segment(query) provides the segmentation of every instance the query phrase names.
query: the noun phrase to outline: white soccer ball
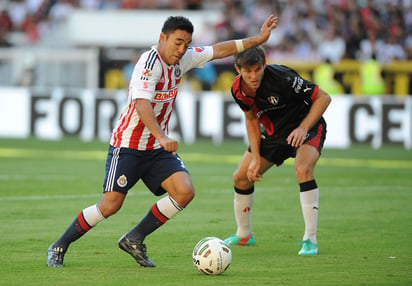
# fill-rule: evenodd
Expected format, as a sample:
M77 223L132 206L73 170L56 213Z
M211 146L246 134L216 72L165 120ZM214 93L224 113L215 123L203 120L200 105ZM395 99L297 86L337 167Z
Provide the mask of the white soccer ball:
M204 274L209 275L216 275L221 274L227 270L231 263L232 259L232 253L230 247L222 240L216 237L206 237L197 243L193 250L192 256L193 262L198 271Z

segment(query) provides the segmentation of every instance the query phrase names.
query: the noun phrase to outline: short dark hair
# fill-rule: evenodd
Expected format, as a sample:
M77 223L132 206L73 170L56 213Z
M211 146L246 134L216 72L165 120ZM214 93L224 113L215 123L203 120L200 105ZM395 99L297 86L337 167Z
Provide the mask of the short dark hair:
M164 23L161 32L165 33L166 35L173 32L178 29L186 31L191 34L193 34L194 29L192 24L190 20L182 16L170 16Z
M265 51L261 46L257 46L257 47L252 48L235 55L234 58L235 61L235 65L239 67L239 68L247 66L251 66L253 65L260 64L265 65L266 61L266 58Z

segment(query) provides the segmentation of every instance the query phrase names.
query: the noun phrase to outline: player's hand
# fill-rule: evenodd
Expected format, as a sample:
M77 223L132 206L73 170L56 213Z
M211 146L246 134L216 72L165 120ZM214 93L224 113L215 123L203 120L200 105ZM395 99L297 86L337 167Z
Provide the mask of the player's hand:
M271 14L262 25L260 30L260 34L262 42L260 44L265 42L268 40L272 30L275 29L277 25L278 17L276 17L272 14Z
M302 127L298 127L292 131L287 138L287 143L293 147L297 147L301 146L307 137L308 135L307 131L303 128Z
M247 177L250 182L257 182L261 180L262 179L262 175L259 173L260 165L260 160L256 159L252 159L252 160L249 165L247 172Z
M159 139L160 146L161 145L166 151L174 153L175 154L177 153L178 145L178 141L169 137L165 136L164 136Z

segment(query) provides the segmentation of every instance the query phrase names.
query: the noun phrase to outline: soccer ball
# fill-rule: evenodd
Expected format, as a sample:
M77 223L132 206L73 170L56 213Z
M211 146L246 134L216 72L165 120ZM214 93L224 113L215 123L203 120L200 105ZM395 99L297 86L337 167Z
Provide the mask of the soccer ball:
M197 243L193 250L192 256L193 262L198 271L204 274L209 275L216 275L221 274L227 270L231 263L232 257L232 253L230 247L222 240L218 238L214 237L206 237Z

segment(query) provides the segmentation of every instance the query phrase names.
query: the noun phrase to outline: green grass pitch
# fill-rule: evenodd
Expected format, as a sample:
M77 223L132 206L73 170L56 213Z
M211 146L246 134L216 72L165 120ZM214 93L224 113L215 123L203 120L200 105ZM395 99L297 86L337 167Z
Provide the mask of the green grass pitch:
M56 142L0 139L0 285L233 285L412 285L412 151L390 146L375 150L365 146L356 146L346 150L325 149L316 169L316 177L320 190L320 205L318 235L320 254L316 257L299 257L297 244L302 238L303 224L299 201L299 191L294 174L292 159L279 168L273 167L256 186L256 197L253 213L253 228L257 242L257 246L245 248L234 247L231 267L221 276L207 276L199 273L192 264L191 253L194 246L202 238L208 236L226 237L235 231L233 204L232 174L245 148L242 142L229 142L216 146L208 142L200 142L190 146L180 145L179 152L190 172L196 189L196 197L184 211L146 239L148 254L157 264L157 268L149 269L138 266L132 258L117 248L117 239L135 225L157 199L140 182L133 188L120 211L94 228L86 235L72 245L66 255L64 268L56 269L46 267L46 251L51 242L58 238L80 210L98 201L101 193L107 144L99 142L86 143L71 139Z

